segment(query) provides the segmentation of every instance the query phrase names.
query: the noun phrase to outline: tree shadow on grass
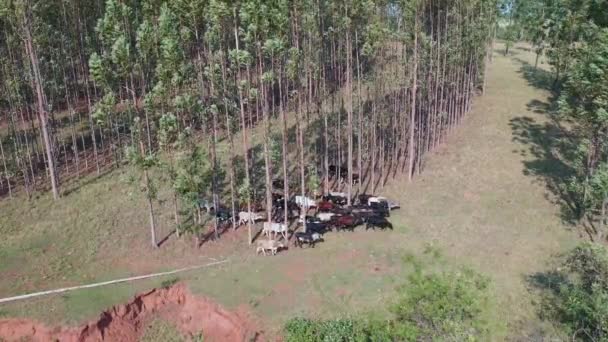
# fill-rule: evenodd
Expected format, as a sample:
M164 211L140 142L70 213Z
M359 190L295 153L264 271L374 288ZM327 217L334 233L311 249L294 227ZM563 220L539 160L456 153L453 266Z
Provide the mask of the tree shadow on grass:
M522 64L518 71L526 80L530 86L552 92L554 96L556 95L557 85L554 73L539 67L536 68L532 65L526 61L515 56L514 60Z
M566 223L574 225L578 222L579 212L576 201L572 194L566 190L566 182L574 173L573 167L565 161L564 156L570 154L575 147L561 128L554 121L538 122L530 116L521 116L510 119L510 124L513 136L512 140L523 145L521 149L513 151L524 157L524 169L523 173L527 176L535 177L538 181L545 185L552 195L547 194L546 198L550 201L559 205L561 209L561 219ZM537 99L527 107L538 107Z
M546 100L532 99L526 106L530 114L512 118L509 123L512 130L512 140L523 145L522 148L514 151L524 157L524 174L533 177L546 186L551 195L547 194L547 199L560 206L561 212L560 216L563 222L572 225L578 225L581 213L576 195L567 190L567 184L570 178L575 174L575 170L570 161L574 160L578 144L576 136L563 126L561 118L557 114L557 104L558 90L555 86L553 73L530 65L527 61L517 58L513 59L522 64L519 72L530 86L551 92ZM539 120L535 114L544 116L549 120Z

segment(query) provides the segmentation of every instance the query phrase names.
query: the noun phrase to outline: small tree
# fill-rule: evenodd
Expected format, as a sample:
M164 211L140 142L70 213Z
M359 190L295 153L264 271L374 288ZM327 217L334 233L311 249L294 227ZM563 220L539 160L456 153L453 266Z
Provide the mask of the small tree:
M159 144L161 148L165 153L168 163L164 163L163 166L167 173L171 183L175 183L176 175L174 153L178 145L178 124L177 117L171 113L166 113L159 119ZM178 194L174 187L173 189L174 218L176 226L176 237L180 236L179 226L180 222L179 223L178 201L177 202Z
M189 127L179 136L179 142L181 147L181 151L178 156L176 165L175 178L173 184L174 189L178 193L186 207L191 209L194 224L190 227L197 239L197 246L200 241L200 230L202 222L198 200L201 194L206 193L211 181L211 166L209 162L209 158L205 150L194 143L191 136Z
M126 154L128 163L137 171L138 176L134 177L130 177L131 182L137 186L143 194L144 193L147 201L150 225L151 241L153 247L157 248L155 220L153 204L153 201L157 199L157 187L149 172L160 163L155 153L146 153L140 131L140 121L137 117L132 128L138 136L139 147L132 145L127 147Z
M505 30L505 37L504 35L505 43L505 51L504 56L508 55L509 51L514 44L517 40L517 35L518 31L517 26L513 25L506 26L508 27Z

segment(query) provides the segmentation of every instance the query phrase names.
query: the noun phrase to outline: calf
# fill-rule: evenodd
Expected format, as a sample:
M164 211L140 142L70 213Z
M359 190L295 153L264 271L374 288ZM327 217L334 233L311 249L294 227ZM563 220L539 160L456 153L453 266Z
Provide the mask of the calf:
M257 245L256 254L259 254L260 250L265 256L267 250L270 250L271 254L272 255L276 255L279 249L283 248L286 246L284 244L275 240L261 240L256 243L258 244Z
M324 241L320 234L311 232L297 232L295 233L296 241L295 239L295 244L301 248L302 248L303 244L307 244L313 248L314 248L316 243L320 241Z
M393 226L385 217L377 216L371 216L366 219L366 230L370 229L370 228L374 230L377 228L383 229L383 230L388 228L389 229L393 230Z

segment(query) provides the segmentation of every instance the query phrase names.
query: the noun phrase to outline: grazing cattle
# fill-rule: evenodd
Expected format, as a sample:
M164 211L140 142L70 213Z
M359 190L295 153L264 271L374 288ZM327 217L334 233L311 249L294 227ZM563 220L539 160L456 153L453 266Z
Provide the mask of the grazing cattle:
M367 194L361 194L357 196L358 202L358 204L363 205L368 205L369 201L368 203L369 198L374 197L374 196Z
M322 201L318 203L317 208L320 212L326 212L335 209L335 205L331 202L327 201Z
M298 223L304 224L304 219L306 222L306 224L315 223L321 223L321 221L318 217L312 216L305 216L305 218L301 217L298 218Z
M263 232L266 236L270 236L271 233L277 234L281 234L286 240L287 238L287 225L283 223L265 222L264 223L263 228Z
M387 200L387 202L389 210L399 209L400 208L400 204L398 202L390 201L392 200Z
M354 228L358 225L362 223L361 219L355 216L351 215L344 215L342 216L338 216L332 220L332 224L336 227L336 230L347 230L354 231Z
M316 207L317 205L315 201L315 200L305 196L295 196L295 202L298 206L306 208Z
M261 240L257 242L257 245L256 254L259 254L260 250L265 256L267 250L270 250L271 255L276 255L279 249L285 247L285 245L281 242L274 240L269 240Z
M351 214L364 218L364 219L371 216L376 216L378 215L378 211L368 206L363 206L357 205L359 206L353 206L349 208Z
M281 207L279 208L275 207L272 212L271 217L273 221L279 222L283 222L285 217L285 210ZM287 210L287 219L290 220L298 217L299 215L299 208L295 207L296 208L291 208Z
M386 205L387 209L392 210L400 208L399 202L395 202L381 196L373 196L368 198L368 205L371 205L371 203L381 203Z
M393 230L393 226L385 217L377 216L371 216L366 219L366 230L370 229L370 228L375 230L375 228L385 229L387 228Z
M337 176L338 172L338 167L335 165L329 165L328 170L328 175L332 177Z
M327 196L323 196L323 200L326 201L331 202L338 205L345 205L347 202L346 197L333 196L331 195L325 195Z
M284 181L281 179L276 179L272 181L272 187L279 190L284 190Z
M216 217L219 222L225 222L231 219L232 217L231 213L229 211L222 209L218 209L220 210L216 211Z
M204 209L208 213L214 210L214 205L212 201L210 201L203 199L199 199L198 201L198 205L200 209Z
M248 222L255 223L256 220L260 220L263 219L262 215L256 213L244 212L239 212L238 217L239 215L239 219L238 224L240 225L244 224Z
M331 196L338 197L347 198L348 195L346 193L342 192L336 192L330 191L329 194Z
M328 229L328 225L326 223L316 222L314 223L307 223L306 226L306 232L308 232L317 233L322 235L326 233Z
M340 174L340 182L343 183L347 182L348 180L348 174L346 169L345 172L344 172ZM360 174L354 173L352 175L352 184L354 185L358 183L360 178L359 175Z
M390 216L390 212L388 208L388 206L386 202L371 202L370 204L370 208L372 208L378 215L379 216L389 217Z
M295 235L296 238L295 243L297 247L298 245L301 249L303 245L303 244L307 244L313 248L314 248L316 243L320 241L324 241L320 234L312 232L296 232Z
M317 216L322 222L327 222L331 220L333 216L337 216L335 215L337 214L329 212L331 213L318 213Z

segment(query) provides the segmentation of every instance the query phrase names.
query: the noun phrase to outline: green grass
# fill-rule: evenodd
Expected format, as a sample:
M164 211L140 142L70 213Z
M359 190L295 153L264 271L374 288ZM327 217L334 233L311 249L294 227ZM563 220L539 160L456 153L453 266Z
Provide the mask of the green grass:
M186 340L179 332L176 327L170 324L165 321L159 319L148 323L143 335L140 340L142 342L185 342Z
M485 96L476 99L469 116L425 162L424 170L411 184L402 178L391 181L379 192L400 201L402 208L391 216L396 231L382 232L329 233L325 242L312 249L291 248L273 257L256 256L254 250L246 244L246 227L215 243L208 243L200 249L193 248L191 240L170 238L158 251L149 246L147 216L142 198L129 196L130 189L121 181L122 171L116 171L95 179L54 203L47 194L31 203L20 199L0 202L0 296L104 280L209 262L210 258L231 260L228 264L178 275L196 293L206 295L231 308L247 305L263 322L267 331L278 331L288 318L303 314L322 317L333 317L379 309L392 300L396 288L406 280L413 265L402 260L439 258L443 261L432 266L438 270L450 270L465 265L490 278L496 308L487 319L497 326L495 339L526 338L546 328L537 315L536 295L528 290L527 277L544 269L550 257L572 247L578 239L571 226L562 221L558 199L548 186L547 175L530 169L538 162L551 171L553 160L533 152L543 140L521 140L511 123L522 118L541 126L548 122L547 116L530 103L549 104L550 93L529 80L530 70L523 70L522 60L534 64L534 54L513 48L513 54L507 57L497 54L489 67L488 86ZM125 301L138 291L160 285L168 278L73 292L65 296L55 296L0 306L3 315L34 317L50 323L71 323L93 318L104 308ZM159 209L159 234L161 238L172 230L169 194L160 194L165 201Z

